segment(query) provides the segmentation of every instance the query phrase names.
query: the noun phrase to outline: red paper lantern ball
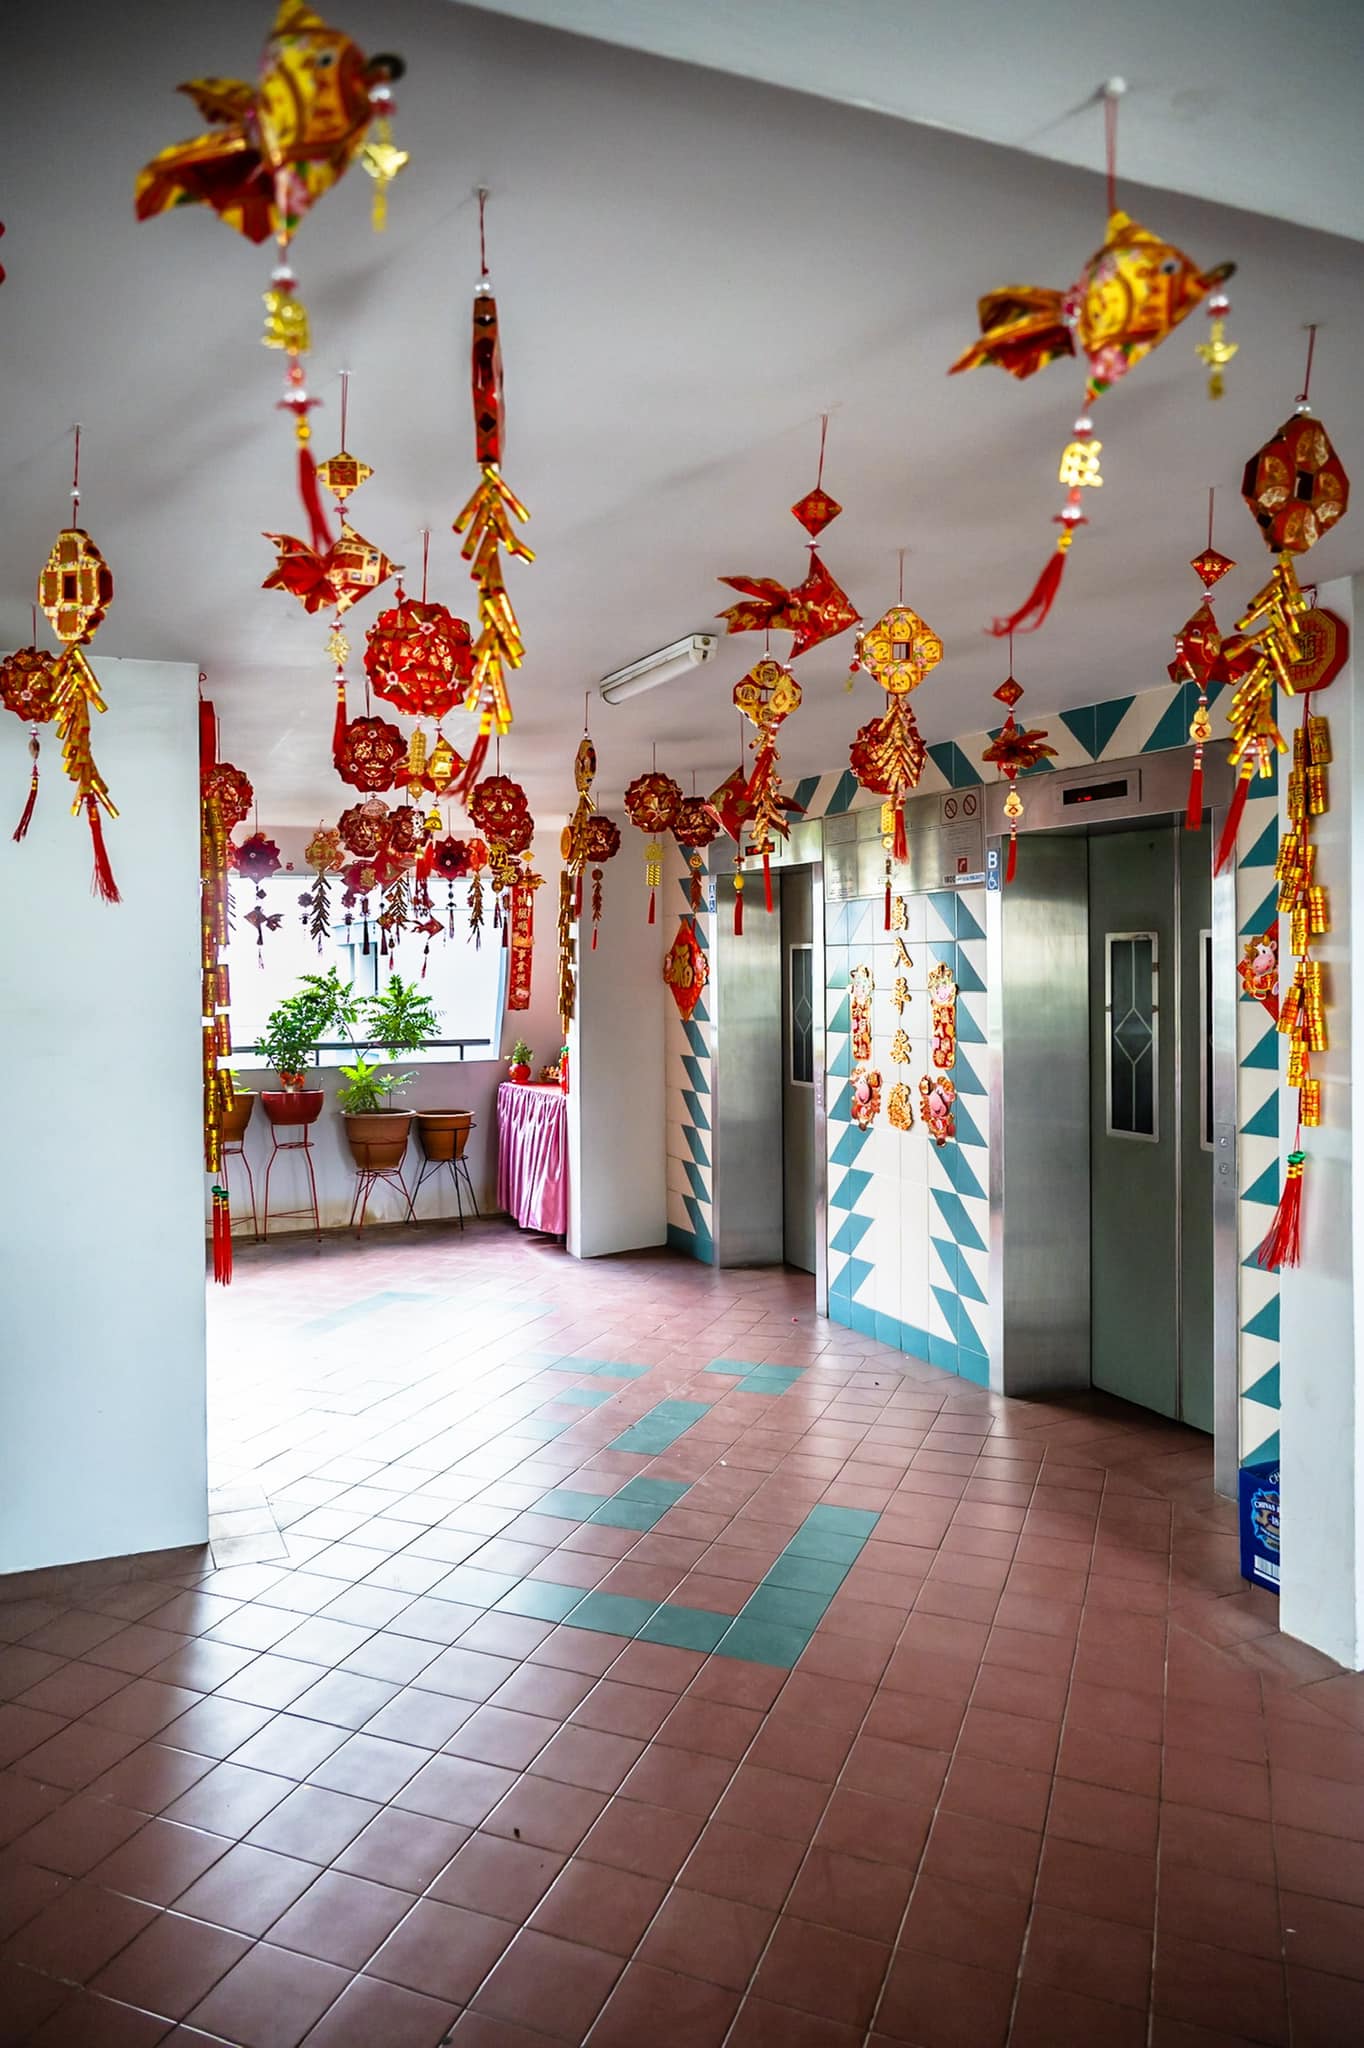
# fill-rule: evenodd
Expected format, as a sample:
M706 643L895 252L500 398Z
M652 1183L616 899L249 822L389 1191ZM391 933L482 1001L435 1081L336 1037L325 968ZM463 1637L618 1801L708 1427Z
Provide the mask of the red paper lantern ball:
M589 818L586 847L588 860L591 864L600 865L611 860L621 849L621 834L618 825L606 815L598 813Z
M334 757L337 773L343 781L358 789L377 791L391 789L407 759L408 745L399 728L391 723L377 718L359 718L348 722Z
M207 769L201 777L201 791L205 801L216 801L224 831L230 831L248 816L254 799L253 785L245 774L230 763L220 762Z
M385 841L385 851L393 858L405 861L413 856L425 839L425 824L421 813L411 806L404 805L397 808L390 815Z
M396 605L380 614L367 635L364 665L375 692L409 716L440 719L461 699L474 672L470 627L442 605L411 600L400 589Z
M697 796L683 796L671 829L677 844L684 849L699 849L709 846L719 834L721 825L718 815L707 799Z
M626 790L624 800L626 811L637 828L651 836L659 835L671 829L683 799L682 789L672 778L659 771L652 771L635 779Z
M531 845L534 823L524 790L508 777L494 774L476 785L468 801L469 816L492 844L509 854L519 855Z
M361 860L373 860L385 844L389 815L388 807L375 797L364 803L350 807L342 813L338 823L339 836L346 850Z
M55 711L55 682L53 658L35 646L27 646L14 651L0 663L0 703L27 724L40 724L50 721Z

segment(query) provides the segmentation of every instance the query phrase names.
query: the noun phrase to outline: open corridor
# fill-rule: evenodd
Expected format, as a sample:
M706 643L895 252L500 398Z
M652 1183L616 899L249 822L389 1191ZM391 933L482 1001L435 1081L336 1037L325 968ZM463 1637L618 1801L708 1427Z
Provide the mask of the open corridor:
M237 2048L857 2048L1337 2048L1364 2040L1364 1682L1278 1633L1275 1601L1240 1580L1233 1509L1211 1491L1211 1440L1101 1398L1032 1404L993 1396L815 1317L810 1281L783 1271L713 1271L665 1252L579 1265L551 1243L486 1223L459 1235L423 1227L240 1251L234 1284L210 1302L213 1549L71 1568L0 1583L0 2042L83 2048L226 2042Z

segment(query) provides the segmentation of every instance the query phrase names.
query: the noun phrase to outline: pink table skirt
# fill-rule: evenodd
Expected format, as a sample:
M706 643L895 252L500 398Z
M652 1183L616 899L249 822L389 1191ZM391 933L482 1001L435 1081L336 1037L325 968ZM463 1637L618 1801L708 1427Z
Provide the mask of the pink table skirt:
M498 1203L521 1227L559 1235L566 1234L568 1215L568 1165L565 1094L556 1086L504 1082L498 1087Z

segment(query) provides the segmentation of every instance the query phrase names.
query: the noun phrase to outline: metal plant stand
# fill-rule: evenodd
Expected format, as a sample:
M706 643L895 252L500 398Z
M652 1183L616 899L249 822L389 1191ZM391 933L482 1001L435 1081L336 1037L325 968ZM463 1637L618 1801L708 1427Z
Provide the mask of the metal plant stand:
M271 1218L270 1199L270 1185L273 1168L280 1152L302 1152L310 1193L310 1206L275 1212L275 1221L288 1220L297 1217L311 1217L315 1235L320 1243L321 1233L316 1183L311 1154L311 1124L281 1126L286 1129L302 1129L302 1136L281 1140L278 1135L279 1126L272 1124L272 1147L266 1168L264 1194L264 1236L267 1240Z
M385 1182L396 1187L402 1196L406 1212L404 1220L410 1221L412 1199L402 1173L401 1166L383 1169L356 1168L356 1185L348 1227L356 1225L358 1217L357 1235L363 1232L370 1197L376 1185Z
M447 1168L455 1184L459 1229L464 1229L464 1196L466 1192L473 1213L477 1218L480 1213L466 1157L461 1153L459 1157L443 1160L426 1159L423 1163L409 1203L409 1220L415 1220L413 1215L418 1194L427 1179Z
M244 1140L236 1143L224 1143L221 1149L221 1169L223 1185L229 1196L229 1217L231 1213L231 1189L228 1170L228 1159L234 1155L239 1158L246 1175L251 1211L251 1225L253 1238L259 1242L261 1235L256 1203L252 1170L244 1149Z

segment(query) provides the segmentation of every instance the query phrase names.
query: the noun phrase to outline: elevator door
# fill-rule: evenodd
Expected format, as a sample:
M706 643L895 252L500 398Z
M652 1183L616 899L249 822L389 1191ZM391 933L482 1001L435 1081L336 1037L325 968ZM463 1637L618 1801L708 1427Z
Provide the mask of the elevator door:
M1091 1373L1094 1386L1209 1432L1213 1424L1211 1053L1208 962L1211 918L1210 832L1165 822L1092 836L1088 842L1090 987Z
M814 1015L812 897L810 869L793 867L782 872L780 886L782 973L782 1021L783 1255L786 1263L811 1273L815 1272L815 1148L813 1038Z

